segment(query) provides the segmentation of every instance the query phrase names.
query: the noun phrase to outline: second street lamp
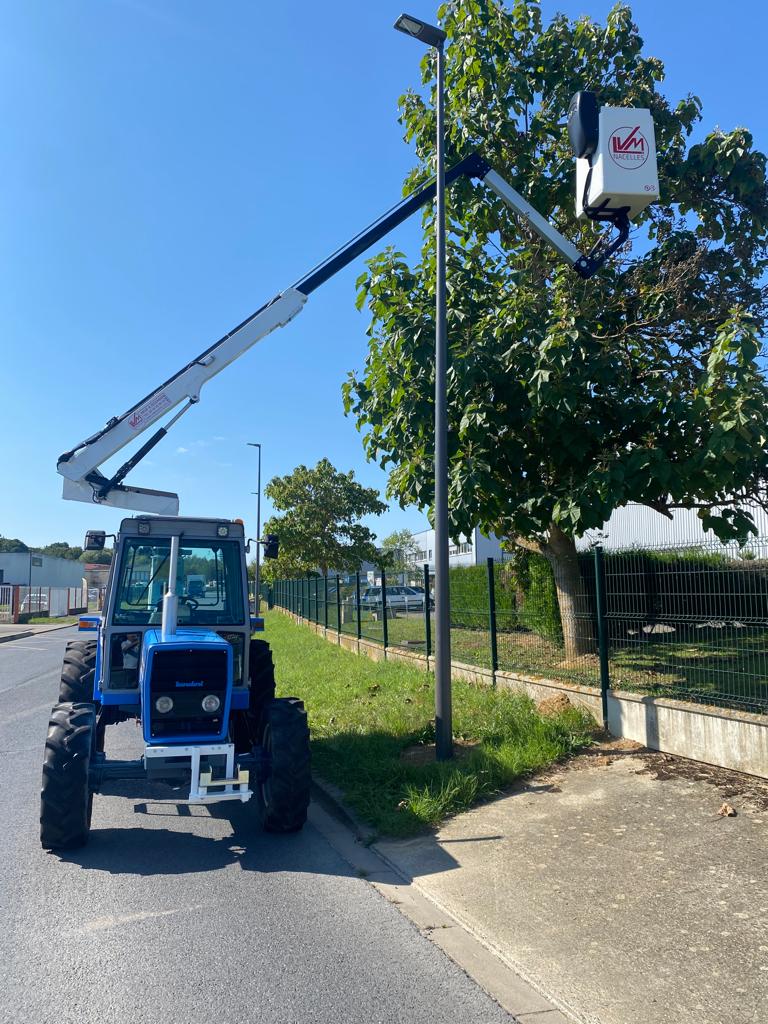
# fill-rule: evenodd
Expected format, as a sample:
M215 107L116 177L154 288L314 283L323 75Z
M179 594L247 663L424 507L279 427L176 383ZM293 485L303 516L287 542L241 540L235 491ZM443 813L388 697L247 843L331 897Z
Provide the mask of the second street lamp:
M446 32L411 15L401 14L393 27L435 49L437 65L436 102L436 339L435 366L435 479L434 514L435 536L435 637L436 646L435 667L436 685L435 702L436 756L438 760L448 760L453 756L452 727L450 626L449 581L448 456L447 387L448 355L446 309L445 163L444 154L444 46Z
M255 597L256 615L260 615L260 569L261 539L260 535L261 531L260 518L261 482L261 444L249 442L247 444L258 449L257 492L256 491L257 501L256 562L255 569Z

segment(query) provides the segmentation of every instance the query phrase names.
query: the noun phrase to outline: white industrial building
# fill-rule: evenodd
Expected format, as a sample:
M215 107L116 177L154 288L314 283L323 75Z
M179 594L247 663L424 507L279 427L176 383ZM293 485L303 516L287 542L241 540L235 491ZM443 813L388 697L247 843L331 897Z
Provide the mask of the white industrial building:
M12 553L0 553L0 584L26 586L39 587L80 587L84 576L84 564L78 561L32 552L16 552Z
M625 550L635 548L674 548L705 545L709 548L720 548L724 551L739 548L734 542L722 544L713 532L704 530L695 509L674 509L671 518L641 504L629 504L616 510L600 530L590 530L581 538L576 540L578 550L586 550L599 543L607 550ZM768 538L768 516L764 510L756 506L743 506L750 511L757 529L757 538ZM756 539L745 544L745 550L758 543Z
M502 556L501 541L492 533L487 537L476 527L469 536L461 535L458 543L451 542L449 550L449 568L468 566L485 565L489 556L500 560ZM416 549L408 559L417 568L427 564L434 572L435 530L430 529L412 534Z

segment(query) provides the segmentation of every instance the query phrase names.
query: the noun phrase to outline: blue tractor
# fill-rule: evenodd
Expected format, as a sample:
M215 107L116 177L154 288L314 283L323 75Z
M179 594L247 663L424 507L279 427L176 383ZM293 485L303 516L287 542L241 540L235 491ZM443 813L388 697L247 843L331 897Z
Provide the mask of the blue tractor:
M309 728L303 702L294 698L276 698L272 654L266 641L250 636L264 621L250 616L243 524L237 521L148 516L122 520L101 616L81 616L80 631L89 635L67 643L58 702L52 709L45 749L41 798L41 844L50 850L80 847L89 837L93 796L117 780L161 782L183 787L188 803L205 804L232 800L253 803L265 829L278 832L299 831L306 819L310 790ZM136 760L108 760L105 751L106 727L131 718L141 722L144 753ZM104 547L105 534L91 532L85 547ZM206 580L190 594L186 580Z

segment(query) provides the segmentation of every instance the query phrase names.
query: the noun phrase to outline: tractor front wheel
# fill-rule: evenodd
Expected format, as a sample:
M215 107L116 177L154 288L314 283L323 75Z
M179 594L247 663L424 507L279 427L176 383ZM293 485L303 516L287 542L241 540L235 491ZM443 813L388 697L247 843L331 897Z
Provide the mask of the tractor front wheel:
M44 849L69 849L85 845L90 827L93 796L89 786L89 770L95 735L95 709L92 703L62 702L53 706L45 747L41 796L41 844Z
M247 752L259 741L262 725L262 718L266 705L275 698L275 672L272 654L269 644L261 639L252 638L250 642L249 655L249 704L247 710L234 712L232 716L233 730L232 736L238 753Z
M300 699L288 697L272 700L264 706L263 717L262 746L270 762L269 774L260 787L262 825L266 831L285 833L300 830L306 821L311 787L309 732L306 712Z
M68 643L65 651L59 693L59 702L94 702L94 682L97 644L95 640L75 640Z

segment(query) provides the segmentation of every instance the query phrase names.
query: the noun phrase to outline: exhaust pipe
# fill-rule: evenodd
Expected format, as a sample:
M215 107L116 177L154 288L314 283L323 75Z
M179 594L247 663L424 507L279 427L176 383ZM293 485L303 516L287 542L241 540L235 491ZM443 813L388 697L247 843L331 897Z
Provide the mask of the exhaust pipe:
M163 598L163 604L161 634L162 640L166 640L175 636L177 629L178 597L176 593L176 584L180 538L172 535L170 550L168 587Z

